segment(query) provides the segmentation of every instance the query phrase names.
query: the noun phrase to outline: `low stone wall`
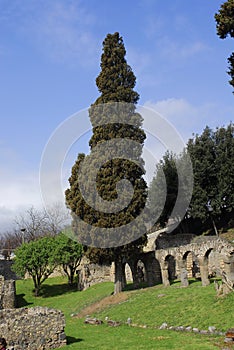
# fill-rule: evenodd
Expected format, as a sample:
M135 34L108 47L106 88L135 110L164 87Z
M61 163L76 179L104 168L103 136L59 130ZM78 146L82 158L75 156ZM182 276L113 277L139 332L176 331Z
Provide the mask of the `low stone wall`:
M8 349L21 350L38 350L55 349L66 345L66 336L64 332L65 324L65 317L61 311L43 307L36 307L32 308L6 309L0 311L0 317L1 321L0 326L0 335L6 339L8 344Z

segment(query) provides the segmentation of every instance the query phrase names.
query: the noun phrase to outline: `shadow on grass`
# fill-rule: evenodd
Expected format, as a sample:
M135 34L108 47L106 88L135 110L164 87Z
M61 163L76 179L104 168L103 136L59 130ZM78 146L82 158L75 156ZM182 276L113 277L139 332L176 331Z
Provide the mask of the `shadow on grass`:
M123 291L129 291L141 289L149 288L149 284L148 286L147 282L142 282L138 284L140 285L136 286L136 285L132 283L128 283L124 288Z
M195 279L189 279L188 281L190 286L191 285L195 283L200 282L201 282L201 278L193 278Z
M24 297L26 295L24 294L19 294L17 295L16 296L16 306L17 308L24 307L29 306L27 305L31 305L34 304L30 302L30 303L26 301Z
M189 278L188 280L189 286L192 285L197 284L197 285L201 284L201 278L197 277L199 278ZM170 281L170 285L172 285L180 288L181 286L182 288L181 281L182 280L177 279L176 280Z
M139 284L137 288L133 283L129 283L125 286L124 291L129 291L133 290L149 288L149 284L148 286L147 282L143 282ZM171 280L170 283L171 286L180 287L181 285L181 281L178 279L174 279L176 280ZM191 285L197 283L201 281L201 279L197 278L192 278L188 280L190 286ZM163 286L163 284L161 283L155 283L152 287L159 285Z
M84 340L80 338L76 338L71 336L67 336L66 338L67 340L67 345L73 344L76 343L81 342Z
M130 291L134 290L141 289L149 288L149 285L146 283L148 282L143 282L136 286L132 283L128 283L123 290L124 291ZM188 279L189 285L202 283L201 282L201 278L190 278L192 279ZM177 287L181 287L181 280L177 279L170 281L170 285L173 286ZM214 281L214 280L218 281L222 279L218 278L211 278L210 281L212 284ZM155 283L152 287L159 285L163 286L163 284L161 283Z
M41 286L40 296L44 298L49 297L53 297L66 294L67 293L69 293L77 291L77 286L75 285L71 286L67 284L59 284L51 285L45 284Z

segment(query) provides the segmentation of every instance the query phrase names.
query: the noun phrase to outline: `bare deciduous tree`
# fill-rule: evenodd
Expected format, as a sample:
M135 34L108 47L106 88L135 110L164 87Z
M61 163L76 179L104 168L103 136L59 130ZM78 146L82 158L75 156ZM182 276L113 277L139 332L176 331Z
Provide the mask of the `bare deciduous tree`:
M11 231L5 232L0 239L0 248L2 255L6 258L10 257L11 252L18 247L23 243L32 241L45 236L53 236L62 231L62 229L70 224L69 220L70 216L68 210L61 205L56 203L46 210L41 208L41 210L31 207L23 213L20 214L15 218L14 223L15 228Z

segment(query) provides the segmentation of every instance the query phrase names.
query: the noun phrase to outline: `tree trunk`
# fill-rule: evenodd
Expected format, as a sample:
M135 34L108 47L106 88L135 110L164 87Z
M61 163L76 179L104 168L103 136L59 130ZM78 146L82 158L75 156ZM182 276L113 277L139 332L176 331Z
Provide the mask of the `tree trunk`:
M68 266L64 264L63 266L63 270L67 276L68 280L68 285L71 286L73 285L74 279L75 270L70 266Z
M75 269L71 266L69 266L70 271L69 282L69 286L72 286L74 282Z
M32 277L34 285L34 295L35 297L39 296L40 286L39 282L36 277L37 276L32 275Z
M74 282L74 273L75 272L71 271L69 281L69 285L72 286Z
M40 290L39 287L36 287L34 290L34 296L37 297L38 297L40 293L39 294Z
M121 258L117 258L115 261L115 277L114 290L114 294L118 294L118 293L122 292L123 286L123 273L122 262Z

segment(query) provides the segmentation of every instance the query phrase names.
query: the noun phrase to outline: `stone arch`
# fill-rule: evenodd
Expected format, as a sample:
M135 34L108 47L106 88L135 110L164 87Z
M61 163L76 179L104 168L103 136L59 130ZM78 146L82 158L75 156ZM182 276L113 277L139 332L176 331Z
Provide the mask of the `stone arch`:
M209 256L214 249L215 248L211 247L209 248L205 251L204 258L207 259L209 258Z
M184 253L182 258L183 262L183 267L186 269L187 273L187 278L192 278L193 276L193 255L192 251L189 250Z
M129 260L128 262L128 266L129 266L131 271L132 281L134 285L135 288L138 288L140 283L146 281L146 270L145 265L142 259L138 256L137 258Z
M188 279L193 277L197 277L199 271L199 267L198 260L194 251L194 250L190 249L193 247L187 247L187 249L183 249L180 252L178 264L179 266L179 273L181 282L181 286L185 287L189 286L189 281Z
M145 266L145 283L146 281L148 286L152 286L158 283L162 283L162 279L161 268L160 264L158 260L155 256L154 252L148 252L141 255L141 259Z
M210 247L204 251L202 255L199 256L199 263L201 276L202 286L206 286L210 284L209 275L209 256L213 250L213 247Z
M183 254L182 258L183 262L182 266L187 270L187 277L190 278L196 278L198 275L200 270L199 267L198 260L194 251L190 250L188 250Z
M205 251L204 260L207 265L208 273L208 278L216 277L217 276L221 276L221 270L222 272L221 265L221 256L219 251L213 247L211 247Z

